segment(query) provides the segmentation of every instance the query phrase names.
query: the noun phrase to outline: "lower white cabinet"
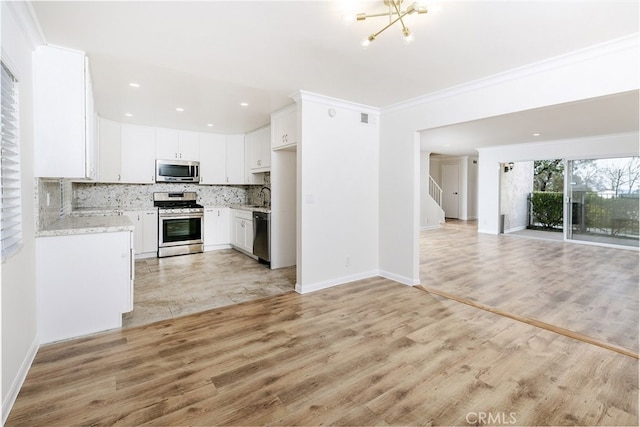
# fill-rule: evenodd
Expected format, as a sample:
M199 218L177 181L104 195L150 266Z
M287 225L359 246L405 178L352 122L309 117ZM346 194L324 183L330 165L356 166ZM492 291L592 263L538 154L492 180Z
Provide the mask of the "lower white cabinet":
M58 236L36 238L36 257L38 261L36 268L38 333L41 344L67 339L115 328L122 327L122 314L133 310L133 288L134 268L132 252L132 233L128 231Z
M219 249L229 248L231 240L230 231L230 208L217 208L209 207L204 209L204 239L205 251Z
M125 211L124 214L131 220L135 227L133 238L135 255L138 258L157 256L158 246L158 213L157 209L149 209L151 210Z
M231 244L235 247L250 254L253 254L253 220L251 211L238 210L232 209L232 227Z

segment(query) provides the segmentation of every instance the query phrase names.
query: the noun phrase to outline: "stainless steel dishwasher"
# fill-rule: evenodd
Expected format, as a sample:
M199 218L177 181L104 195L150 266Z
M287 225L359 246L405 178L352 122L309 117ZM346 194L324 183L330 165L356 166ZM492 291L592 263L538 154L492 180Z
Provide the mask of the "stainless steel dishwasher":
M253 254L263 261L270 264L270 213L260 212L255 212L254 210L253 215L254 241L253 242Z

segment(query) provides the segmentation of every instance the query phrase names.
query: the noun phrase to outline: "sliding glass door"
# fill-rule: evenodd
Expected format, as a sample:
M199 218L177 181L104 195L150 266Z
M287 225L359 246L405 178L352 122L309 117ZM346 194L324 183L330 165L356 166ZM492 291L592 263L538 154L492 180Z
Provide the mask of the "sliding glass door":
M567 239L639 247L639 211L640 157L626 157L624 158L573 160L567 162L566 174L567 180L565 227Z

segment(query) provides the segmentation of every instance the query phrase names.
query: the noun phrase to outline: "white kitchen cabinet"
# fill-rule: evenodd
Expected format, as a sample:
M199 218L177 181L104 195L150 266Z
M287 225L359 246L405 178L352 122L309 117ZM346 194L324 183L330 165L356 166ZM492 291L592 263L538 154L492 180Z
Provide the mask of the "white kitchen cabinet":
M192 161L199 161L200 156L199 153L199 133L191 131L184 131L180 130L179 133L179 159L183 160Z
M228 248L230 247L231 237L230 208L219 208L209 207L204 209L204 239L205 251L211 250Z
M264 173L259 173L251 169L252 159L251 153L252 149L252 145L254 145L254 138L250 135L245 136L245 176L244 180L245 184L252 184L256 185L264 183Z
M225 155L226 161L226 184L239 184L241 185L246 183L245 172L245 148L244 135L226 135L226 151Z
M122 327L122 314L133 310L133 289L134 267L132 252L132 239L130 231L114 232L36 238L36 257L39 261L36 266L38 334L41 344L67 339L115 328Z
M246 138L248 142L247 146L248 152L247 156L249 160L248 163L250 171L254 173L266 172L270 171L271 159L271 126L267 125L257 130L247 134Z
M199 136L198 132L186 131L163 128L156 128L156 159L165 160L177 159L191 161L199 161Z
M158 246L158 212L156 208L147 210L125 211L124 213L131 221L134 225L133 244L136 258L140 258L153 257L157 256Z
M121 126L121 182L126 183L141 183L143 184L155 182L155 139L156 133L154 127L127 124L123 123Z
M232 229L231 244L235 247L249 254L253 254L253 223L252 212L250 211L231 209L232 223Z
M96 141L94 129L94 108L88 60L83 52L69 49L49 46L41 46L36 49L34 56L34 129L35 176L43 177L61 177L77 179L96 179L97 158Z
M271 114L271 146L273 150L282 149L290 149L296 146L297 142L297 105L295 104Z
M225 135L205 133L199 133L199 140L200 166L200 184L226 184L226 139Z
M98 120L98 129L99 163L97 180L100 182L120 182L121 178L121 123L100 118Z

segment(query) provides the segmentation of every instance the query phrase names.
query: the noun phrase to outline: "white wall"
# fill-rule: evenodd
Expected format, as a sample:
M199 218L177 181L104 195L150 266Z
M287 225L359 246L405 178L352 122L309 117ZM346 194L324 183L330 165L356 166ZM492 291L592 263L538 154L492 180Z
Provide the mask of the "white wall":
M521 68L383 109L381 119L380 138L380 267L387 277L405 278L405 282L419 283L418 231L420 226L419 171L419 148L416 135L418 131L525 110L639 89L638 34ZM492 181L485 184L482 169L491 167L479 157L479 206L478 217L480 229L497 230L498 215L487 217L499 209L498 197L485 198L484 188L495 184L494 193L498 192L497 176L498 170L494 164Z
M504 231L506 233L525 229L528 224L528 196L533 190L533 161L514 163L513 168L505 172L503 163L500 172L500 214L505 216Z
M535 160L558 159L595 158L639 156L639 133L633 133L622 134L598 136L536 143L494 147L480 149L480 158L479 179L481 183L479 198L479 224L478 231L484 233L499 234L500 185L501 163L512 161L517 162Z
M34 27L27 4L22 2L1 2L1 21L2 59L19 80L20 138L21 157L23 246L20 252L1 265L2 371L2 422L4 423L37 349L36 299L35 258L34 156L33 126L32 53L40 39L37 32L29 32Z
M378 274L378 112L372 108L303 92L298 103L301 112L300 127L300 137L297 148L299 173L298 182L299 197L298 204L299 217L298 248L298 282L295 289L303 293ZM369 124L361 124L361 113L369 113ZM330 108L336 112L332 118L329 113Z

